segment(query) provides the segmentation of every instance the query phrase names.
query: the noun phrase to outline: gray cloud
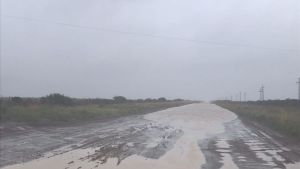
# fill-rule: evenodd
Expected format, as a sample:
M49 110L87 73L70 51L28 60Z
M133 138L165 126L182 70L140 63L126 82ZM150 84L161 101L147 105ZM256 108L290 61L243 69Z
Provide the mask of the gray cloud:
M232 0L221 1L217 0L118 0L28 0L24 1L12 0L2 0L1 11L1 57L2 61L1 70L2 92L4 96L39 96L54 92L60 92L70 96L79 97L111 97L115 95L124 95L131 98L140 98L165 96L171 98L203 99L208 100L223 97L235 96L239 91L247 92L249 99L258 99L258 89L262 83L266 85L266 98L295 98L297 94L296 80L300 75L300 12L298 0L248 0L244 1Z

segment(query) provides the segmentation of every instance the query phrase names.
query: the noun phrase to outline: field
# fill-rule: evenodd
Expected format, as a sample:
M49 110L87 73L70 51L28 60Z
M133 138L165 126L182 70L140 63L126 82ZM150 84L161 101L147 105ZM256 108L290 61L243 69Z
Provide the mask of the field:
M8 103L1 103L1 123L10 122L20 122L32 125L41 125L54 124L68 122L78 122L92 120L98 120L122 116L152 112L172 107L180 106L189 103L185 101L141 101L121 101L112 100L103 102L103 100L98 103L95 101L73 101L72 104L65 104L67 102L63 102L64 104L58 104L51 102L41 103L38 101L31 99L30 103L23 102L19 103L11 103L11 101Z
M214 102L218 105L231 111L236 113L240 118L244 119L257 122L278 132L285 135L298 139L300 139L300 101L290 100L292 101L277 101L255 102L238 102L224 101L220 101Z

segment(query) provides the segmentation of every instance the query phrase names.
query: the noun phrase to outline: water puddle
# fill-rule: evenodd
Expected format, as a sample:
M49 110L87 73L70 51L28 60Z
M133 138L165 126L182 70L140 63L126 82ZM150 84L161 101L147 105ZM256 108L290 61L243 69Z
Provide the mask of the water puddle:
M224 123L230 121L237 117L232 113L227 111L217 106L209 104L193 104L152 113L147 115L142 123L126 126L126 129L119 127L115 130L110 130L109 134L101 132L101 138L97 135L85 140L79 145L73 146L73 150L21 164L6 167L3 169L21 169L38 168L53 169L57 168L72 169L88 168L113 169L133 169L137 168L152 169L187 169L198 169L207 162L198 145L198 141L207 138L211 135L219 134L225 131ZM221 140L218 144L228 148L225 139L223 143Z

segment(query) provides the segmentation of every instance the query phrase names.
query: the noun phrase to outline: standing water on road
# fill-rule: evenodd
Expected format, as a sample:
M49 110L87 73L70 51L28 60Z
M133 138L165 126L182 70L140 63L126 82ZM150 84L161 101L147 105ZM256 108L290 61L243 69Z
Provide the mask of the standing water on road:
M86 169L94 168L107 169L137 169L141 168L148 169L215 169L222 168L226 169L245 168L297 168L297 166L287 159L284 155L290 151L261 132L247 127L239 120L235 114L229 111L212 104L204 103L192 104L160 111L137 117L132 117L98 126L93 124L93 129L86 133L86 138L75 144L69 145L48 153L38 159L24 163L4 167L3 169L29 169L33 168L54 169Z

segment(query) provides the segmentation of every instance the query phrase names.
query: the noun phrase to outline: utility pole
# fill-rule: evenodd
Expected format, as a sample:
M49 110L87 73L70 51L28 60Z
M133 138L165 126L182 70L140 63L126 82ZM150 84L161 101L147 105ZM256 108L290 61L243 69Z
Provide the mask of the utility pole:
M264 87L263 84L259 91L260 95L260 101L264 101Z
M242 92L240 92L239 95L239 101L242 102Z
M246 96L246 92L244 92L244 101L246 102L247 101Z
M300 77L298 83L297 81L298 85L298 98L300 102Z

